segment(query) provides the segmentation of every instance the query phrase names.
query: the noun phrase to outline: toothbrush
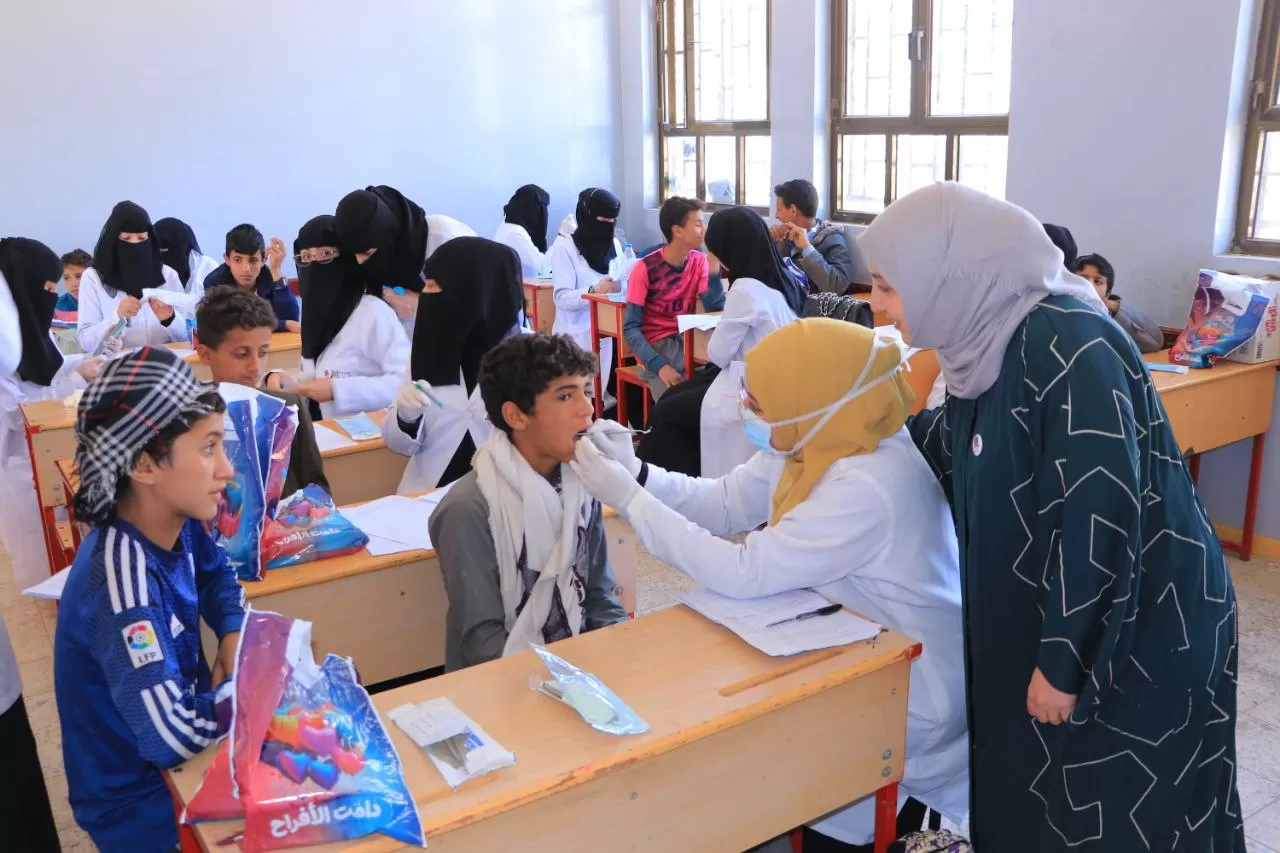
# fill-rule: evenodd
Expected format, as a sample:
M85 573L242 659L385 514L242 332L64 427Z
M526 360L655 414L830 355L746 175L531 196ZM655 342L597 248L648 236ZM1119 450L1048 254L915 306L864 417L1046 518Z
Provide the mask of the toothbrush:
M420 380L414 380L414 386L424 394L432 402L439 408L445 408L444 404L439 398L434 395L427 384Z

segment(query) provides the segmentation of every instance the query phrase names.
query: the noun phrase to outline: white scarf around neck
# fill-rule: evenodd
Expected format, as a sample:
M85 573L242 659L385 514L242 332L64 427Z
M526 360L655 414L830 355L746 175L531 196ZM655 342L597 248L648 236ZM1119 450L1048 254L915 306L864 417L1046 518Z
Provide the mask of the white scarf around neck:
M547 479L532 469L502 429L496 429L478 449L473 464L480 490L488 505L490 528L495 545L508 638L502 655L506 657L527 649L530 642L544 643L543 629L557 593L564 608L571 632L577 636L582 624L582 610L573 563L578 551L578 530L593 502L567 465L561 467L562 478L559 493ZM525 589L517 565L522 548L526 551L527 569L540 573L525 607L516 614Z

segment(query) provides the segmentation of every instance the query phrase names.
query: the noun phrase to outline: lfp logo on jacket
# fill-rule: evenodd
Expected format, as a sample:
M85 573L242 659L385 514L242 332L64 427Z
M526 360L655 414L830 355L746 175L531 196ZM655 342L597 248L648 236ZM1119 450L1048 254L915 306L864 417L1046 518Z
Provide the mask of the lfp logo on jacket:
M135 669L156 662L163 660L163 654L151 622L146 620L130 624L122 630L132 664Z

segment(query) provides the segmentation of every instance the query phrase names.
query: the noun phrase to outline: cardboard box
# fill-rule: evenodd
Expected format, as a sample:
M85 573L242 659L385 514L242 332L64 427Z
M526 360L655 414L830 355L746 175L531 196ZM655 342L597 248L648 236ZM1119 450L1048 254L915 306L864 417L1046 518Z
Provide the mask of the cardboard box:
M1264 312L1262 322L1252 338L1225 358L1230 361L1251 364L1280 360L1280 281L1252 278L1240 277L1268 298L1268 304Z

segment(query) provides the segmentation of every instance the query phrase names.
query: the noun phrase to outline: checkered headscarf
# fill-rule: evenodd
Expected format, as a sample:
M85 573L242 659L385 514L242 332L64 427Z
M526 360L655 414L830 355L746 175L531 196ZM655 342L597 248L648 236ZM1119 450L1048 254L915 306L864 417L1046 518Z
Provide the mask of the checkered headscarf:
M198 381L189 366L166 348L148 346L106 364L99 377L90 383L79 404L76 426L78 445L76 454L80 483L74 506L77 519L85 524L103 524L113 516L115 496L120 480L127 475L139 453L167 427L181 417L188 423L216 412L208 400L208 394L216 394L216 386Z

